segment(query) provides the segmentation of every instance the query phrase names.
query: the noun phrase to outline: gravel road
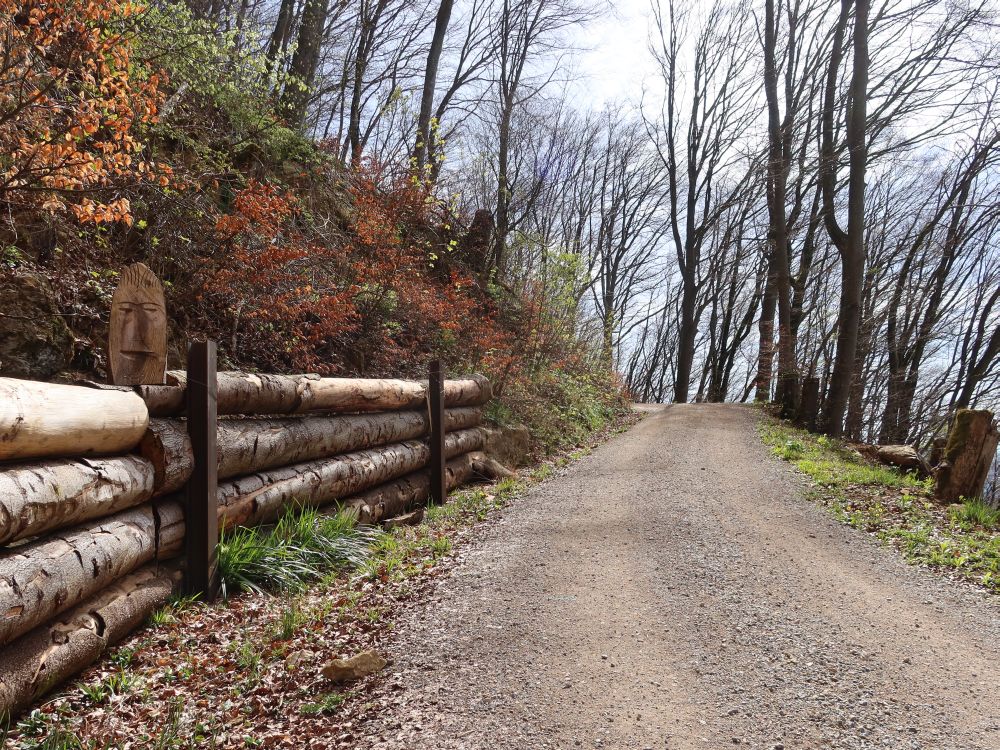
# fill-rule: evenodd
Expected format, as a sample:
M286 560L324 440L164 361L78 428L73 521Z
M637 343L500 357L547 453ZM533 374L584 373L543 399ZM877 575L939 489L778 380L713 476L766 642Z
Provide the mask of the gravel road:
M479 541L465 548L453 572L437 586L430 602L415 608L398 624L386 690L393 691L393 709L365 722L358 747L435 750L449 748L714 748L1000 750L1000 606L994 598L905 565L899 557L802 498L803 484L786 465L770 457L755 433L753 411L729 405L679 405L654 409L642 422L517 501Z

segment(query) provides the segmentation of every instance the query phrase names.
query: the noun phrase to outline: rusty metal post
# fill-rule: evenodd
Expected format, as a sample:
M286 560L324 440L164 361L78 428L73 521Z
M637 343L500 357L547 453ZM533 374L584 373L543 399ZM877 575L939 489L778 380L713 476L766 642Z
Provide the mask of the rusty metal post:
M445 477L445 465L444 442L445 438L443 389L444 381L444 376L440 359L430 362L428 383L429 397L430 438L430 499L432 503L445 503L447 492Z
M195 341L190 345L188 356L186 402L187 406L187 426L194 458L193 472L186 486L185 502L185 589L188 594L200 594L204 600L213 600L218 592L217 549L219 535L217 499L217 356L216 341Z

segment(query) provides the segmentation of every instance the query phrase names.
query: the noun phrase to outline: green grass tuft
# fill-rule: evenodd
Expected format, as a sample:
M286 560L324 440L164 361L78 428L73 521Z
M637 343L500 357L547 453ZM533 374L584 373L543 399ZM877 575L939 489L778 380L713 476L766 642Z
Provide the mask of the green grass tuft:
M944 509L930 500L933 482L883 466L872 464L842 443L796 429L779 422L764 420L758 425L761 437L775 455L792 463L821 488L814 495L842 522L872 534L882 541L897 548L909 562L951 572L1000 594L1000 512L979 500L972 500Z
M241 590L259 592L298 591L333 570L357 567L363 564L369 555L372 547L385 534L375 529L357 526L349 514L326 515L309 508L289 508L273 527L240 528L221 534L218 549L219 570L224 595Z
M1000 530L1000 508L993 508L980 499L973 499L952 507L949 511L952 518L959 523L964 523L971 527L980 527L986 530Z

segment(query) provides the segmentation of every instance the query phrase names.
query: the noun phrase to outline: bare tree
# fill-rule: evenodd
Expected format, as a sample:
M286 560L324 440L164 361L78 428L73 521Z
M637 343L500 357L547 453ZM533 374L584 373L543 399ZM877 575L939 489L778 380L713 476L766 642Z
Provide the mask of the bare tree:
M752 75L752 59L746 39L749 15L743 10L715 2L699 27L693 43L694 61L686 129L679 111L681 100L679 63L691 17L688 11L678 7L674 0L667 0L665 9L659 0L653 6L657 35L653 52L659 65L664 85L664 104L655 121L648 124L668 176L669 211L672 235L682 287L678 343L673 400L684 403L688 399L698 326L699 269L706 236L749 179L750 170L727 176L727 167L740 157L737 146L743 133L756 114L753 104L753 89L742 76ZM682 128L686 131L683 148L679 140Z
M833 436L841 435L854 371L861 317L861 303L866 255L864 243L865 197L865 176L867 165L867 136L866 131L868 60L868 0L842 0L840 16L836 25L824 99L820 172L823 189L824 220L829 236L841 256L841 292L838 316L837 351L823 420L825 432ZM848 102L843 105L846 122L846 144L849 154L847 230L843 230L837 218L835 208L837 159L834 140L834 120L836 116L838 75L844 52L844 42L852 4L854 8L853 48L853 67Z

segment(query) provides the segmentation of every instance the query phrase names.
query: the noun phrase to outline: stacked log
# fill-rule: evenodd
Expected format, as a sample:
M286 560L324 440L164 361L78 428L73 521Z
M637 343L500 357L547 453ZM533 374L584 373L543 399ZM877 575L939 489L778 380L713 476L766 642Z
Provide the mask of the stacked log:
M148 425L148 410L142 399L134 393L118 391L87 391L75 386L51 384L0 377L0 461L24 460L28 458L69 456L110 455L128 452L138 444Z
M401 514L414 507L426 504L430 498L430 480L428 472L418 471L378 486L342 501L342 508L354 514L360 524L377 524ZM476 475L484 479L499 479L513 476L512 472L481 451L477 450L465 453L447 462L445 471L446 485L449 492L467 483Z
M0 553L0 646L5 644L100 591L143 565L156 559L166 559L179 553L183 542L184 526L180 504L168 503L156 506L149 504L128 510L97 522L86 523L62 533Z
M88 664L160 606L179 583L179 572L159 566L181 552L186 534L181 492L192 475L194 460L185 420L186 377L171 371L164 385L82 388L0 378L0 714L18 711ZM219 519L222 527L273 522L290 505L350 507L362 522L374 523L428 500L429 427L427 382L405 380L325 378L314 375L265 375L219 373L217 434ZM488 380L477 376L444 383L446 478L450 490L479 473L499 472L481 452L486 443L481 406L492 396Z
M219 514L220 528L261 524L275 520L288 505L294 503L310 507L319 507L425 467L430 460L430 449L424 442L407 441L383 447L341 455L331 459L305 463L244 477L219 486ZM445 454L448 458L481 449L486 441L482 430L474 428L448 434L445 441Z
M410 411L328 417L221 420L217 427L218 477L224 479L336 455L346 452L413 439L429 433L429 422L426 412ZM193 455L185 424L178 420L153 419L138 451L153 465L155 473L155 495L161 495L178 490L185 484L193 469ZM481 423L482 413L478 408L465 407L445 410L445 426L448 432L469 428Z
M18 464L0 471L0 545L23 539L92 519L110 515L143 502L152 496L154 489L154 466L148 461L135 455L114 458L49 460L36 464Z
M419 409L425 406L427 399L427 383L420 381L391 379L325 378L310 374L296 375L265 375L236 372L219 372L217 383L217 407L219 415L271 415L316 412L362 413ZM166 386L136 386L136 393L145 400L152 416L163 417L183 415L186 386L186 372L168 370ZM475 406L487 402L493 394L487 378L477 375L465 379L447 380L444 385L445 407Z
M0 711L10 715L25 709L49 691L93 662L111 645L115 644L140 625L157 609L163 606L181 581L178 569L163 569L150 565L124 577L66 614L34 629L0 651Z

